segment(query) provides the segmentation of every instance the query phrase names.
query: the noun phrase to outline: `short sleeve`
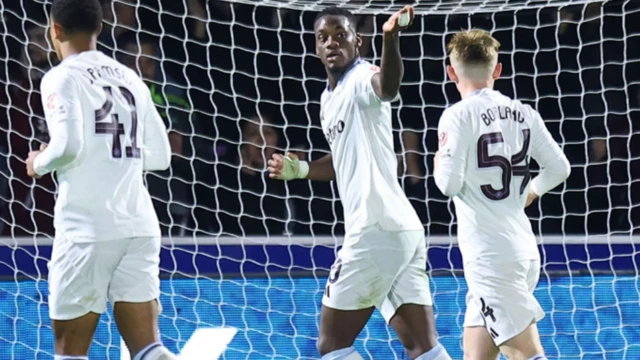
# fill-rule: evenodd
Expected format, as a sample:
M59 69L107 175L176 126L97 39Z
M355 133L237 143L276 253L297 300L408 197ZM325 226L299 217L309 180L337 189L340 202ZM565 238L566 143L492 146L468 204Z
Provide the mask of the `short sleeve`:
M372 84L372 77L380 72L380 68L375 65L367 63L359 65L354 71L356 71L354 75L356 82L355 90L357 99L363 104L367 106L373 106L381 104L384 101L378 97ZM400 98L399 94L390 102L396 101Z
M70 120L82 121L82 116L83 118L78 86L71 73L67 69L59 68L55 68L46 74L41 83L41 92L44 112L47 123L52 124Z

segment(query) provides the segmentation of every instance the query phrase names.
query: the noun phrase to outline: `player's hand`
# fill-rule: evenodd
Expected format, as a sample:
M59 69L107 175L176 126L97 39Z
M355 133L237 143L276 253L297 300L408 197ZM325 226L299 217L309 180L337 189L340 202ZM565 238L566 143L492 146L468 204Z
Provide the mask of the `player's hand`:
M532 191L529 191L526 203L525 208L531 205L538 197L539 196Z
M438 166L439 152L440 151L436 151L434 158L434 174L435 172L436 171L437 171Z
M29 152L28 157L26 161L26 168L28 176L38 179L41 177L35 172L33 163L34 163L35 158L42 152L40 151L33 151Z
M302 162L299 160L298 156L292 153L288 153L284 156L280 154L274 154L267 164L268 165L269 177L275 179L288 180L304 178L308 172L308 165L306 165L306 169Z
M43 151L47 148L47 144L43 143L39 146L41 147L39 149L41 153Z
M405 6L404 8L397 12L392 15L383 25L383 32L392 34L406 29L413 23L414 17L414 10L413 6ZM407 20L407 16L409 21L403 24L403 20Z

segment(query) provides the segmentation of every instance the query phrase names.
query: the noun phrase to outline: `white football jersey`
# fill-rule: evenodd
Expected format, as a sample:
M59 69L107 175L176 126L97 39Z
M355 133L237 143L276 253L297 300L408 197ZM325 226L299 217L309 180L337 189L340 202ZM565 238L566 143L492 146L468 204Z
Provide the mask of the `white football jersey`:
M169 150L166 130L151 98L148 88L138 75L125 66L97 51L88 51L67 58L46 74L41 83L42 98L46 119L52 139L60 134L56 133L62 124L72 122L78 125L82 147L71 163L55 169L58 183L58 191L55 208L54 221L57 236L67 237L77 242L87 242L140 237L160 237L159 223L149 194L143 182L143 168L150 168L146 164L159 164L168 165Z
M542 168L557 169L560 176L537 176L537 180L538 196L556 186L568 176L568 161L546 128L540 114L530 107L490 89L481 89L444 111L439 124L439 149L438 168L435 174L436 183L445 195L453 196L457 217L459 246L465 262L481 258L487 258L494 262L539 259L536 240L529 220L524 210L530 186L529 160L532 156Z
M321 96L321 123L323 131L331 149L336 179L344 210L346 233L351 234L357 232L368 226L377 225L387 231L420 230L424 229L417 215L398 182L397 163L392 134L391 105L387 102L383 102L375 93L371 82L373 75L380 69L365 61L357 60L342 76L334 90L327 88Z

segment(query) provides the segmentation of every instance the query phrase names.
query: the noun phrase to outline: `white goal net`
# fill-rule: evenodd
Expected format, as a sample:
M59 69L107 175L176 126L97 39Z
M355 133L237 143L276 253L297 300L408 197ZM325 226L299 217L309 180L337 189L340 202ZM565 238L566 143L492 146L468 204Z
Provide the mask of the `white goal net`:
M342 209L334 184L302 181L280 182L265 177L265 160L275 152L291 151L308 160L318 159L329 150L319 122L319 97L325 85L325 72L314 52L313 20L318 11L333 4L353 9L365 41L360 53L371 62L380 61L382 25L391 12L412 1L299 1L105 0L105 28L99 39L100 49L138 71L147 82L168 128L174 154L170 170L145 175L163 228L161 333L163 342L184 359L219 359L315 359L320 302L327 273L344 232ZM500 59L505 68L497 90L529 103L537 109L573 165L569 180L527 210L541 243L544 267L536 295L548 316L538 325L549 359L640 359L640 286L636 278L640 259L640 111L640 4L636 1L468 0L416 1L416 21L400 38L405 70L400 102L394 104L394 126L401 183L425 225L429 241L429 266L440 340L454 358L462 358L461 338L466 289L455 239L455 221L449 201L436 189L431 176L433 154L437 148L437 126L440 113L459 99L453 84L446 79L446 41L457 31L474 27L489 30L501 42ZM29 151L48 141L39 92L40 78L56 61L46 37L48 2L37 0L0 1L0 279L0 359L49 359L54 349L47 309L46 262L51 252L55 186L52 176L35 181L25 175L24 160ZM405 359L400 342L377 314L355 342L365 359ZM96 359L127 359L111 314L103 316L89 356Z

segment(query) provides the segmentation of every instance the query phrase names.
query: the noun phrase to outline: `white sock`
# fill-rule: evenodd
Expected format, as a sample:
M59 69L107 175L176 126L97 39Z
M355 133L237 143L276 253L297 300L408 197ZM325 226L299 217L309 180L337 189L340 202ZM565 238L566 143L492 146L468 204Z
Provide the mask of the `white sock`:
M444 347L440 344L439 344L432 348L432 349L416 358L415 360L451 360L451 358Z
M65 355L54 355L54 360L88 360L88 356L83 356Z
M157 342L147 346L136 355L133 360L177 360L177 357L164 347L161 342Z
M548 358L544 355L536 355L532 357L528 360L548 360Z
M354 347L347 348L336 350L330 353L323 356L320 360L364 360L355 349Z

